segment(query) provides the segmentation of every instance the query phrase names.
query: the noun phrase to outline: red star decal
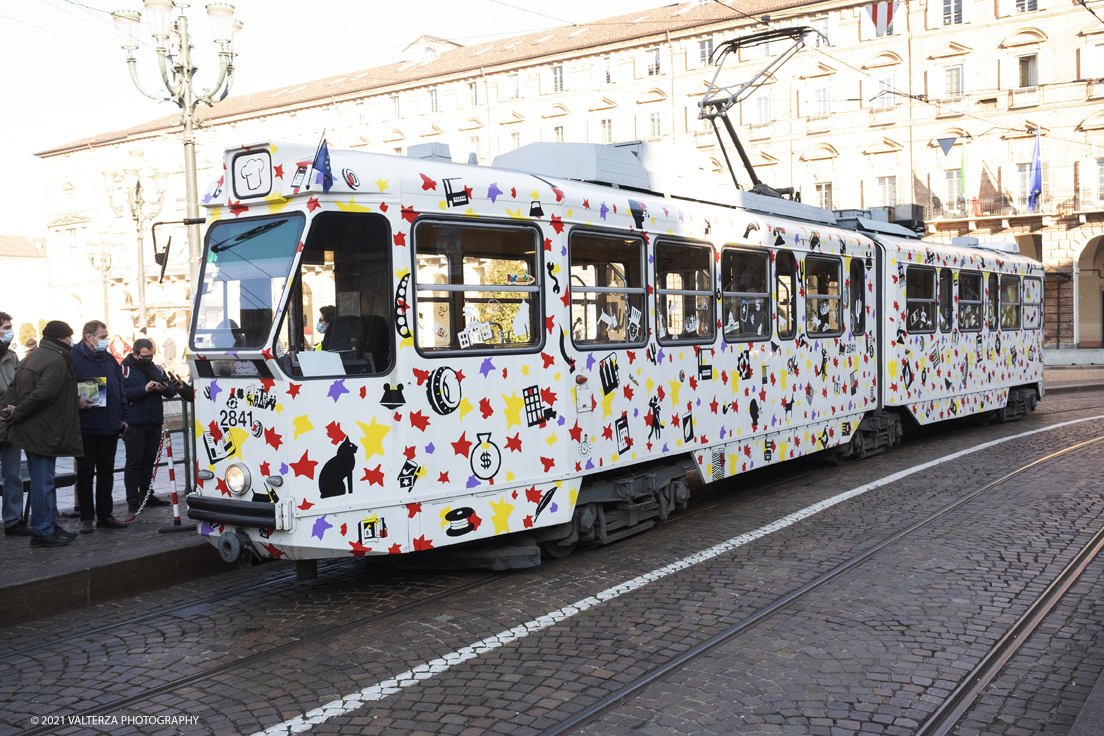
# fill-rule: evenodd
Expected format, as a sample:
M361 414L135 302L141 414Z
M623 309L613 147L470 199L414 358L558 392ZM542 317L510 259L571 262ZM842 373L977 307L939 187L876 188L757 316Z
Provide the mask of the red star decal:
M547 473L555 466L555 459L548 458L541 456L540 460L544 467L544 472Z
M583 202L583 208L586 209L590 209L589 200L590 199L584 199Z
M397 543L390 546L389 550L389 554L401 554L401 545Z
M409 223L413 223L417 216L417 214L414 210L413 206L401 206L401 214L403 218Z
M270 463L266 461L260 464L260 471L262 476L266 478L271 476Z
M539 504L543 497L543 493L533 486L525 490L526 498L530 503Z
M321 206L318 199L315 197L310 197L307 203L308 211L312 212L317 209Z
M262 543L262 546L268 553L273 559L279 559L285 556L285 553L274 545L267 543Z
M413 426L424 432L430 423L428 417L424 416L420 410L417 412L411 413L409 416L412 427Z
M465 378L464 374L463 374L462 370L458 370L457 372L456 370L456 375L458 382L462 383Z
M542 401L550 405L554 404L557 398L557 394L549 389L541 389L540 393Z
M409 460L414 460L416 453L416 446L405 447L403 454Z
M630 364L631 366L636 359L636 355L635 351L627 351L627 354L629 358Z
M361 479L361 481L368 481L370 485L378 485L382 487L384 484L384 475L381 469L381 464L374 469L364 468L364 475Z
M563 296L559 298L566 309L569 306L570 298L570 289L565 287Z
M759 392L759 397L761 402L765 402L766 398L766 390L764 389Z
M552 242L550 238L548 238L543 241L544 250L550 252L552 246Z
M612 425L606 425L603 429L602 435L603 439L612 440L613 436L612 431Z
M305 476L313 480L315 476L315 467L319 464L315 461L311 461L308 456L309 450L303 453L303 455L299 461L295 463L291 463L290 466L293 470L296 477Z
M554 356L550 355L546 353L542 352L541 355L544 365L543 367L546 369L550 367L554 364L555 360Z
M624 394L627 399L632 400L634 392L629 384L625 384L624 389Z
M533 525L533 520L531 515L527 515L523 521L524 528L531 528Z
M433 545L431 541L425 539L424 535L413 539L413 546L415 551L421 551L433 549Z
M551 335L554 329L554 317L550 316L546 318L546 328Z
M420 174L422 181L422 190L427 191L432 190L436 192L437 182L424 174Z
M221 494L227 496L231 496L231 493L224 479L218 477L217 482L217 488Z
M429 377L429 371L415 368L414 367L413 372L417 380L417 384L420 388Z
M289 383L288 390L287 392L293 399L297 397L302 386L299 384Z
M558 188L553 186L552 190L556 196L556 201L561 202L564 198L564 192Z
M341 536L346 536L347 534L347 524L343 523L340 528L340 532Z
M349 544L351 545L352 551L353 556L365 556L363 555L372 548L363 545L358 541L350 541Z
M438 482L443 483L449 483L448 472L440 472Z
M516 187L512 188L511 189L511 196L512 200L517 198L516 191Z
M577 420L576 420L573 427L568 430L572 440L577 442L581 442L581 435L582 431L579 425ZM650 425L650 418L648 420ZM649 413L649 418L650 416L650 411Z
M714 398L710 405L712 413L716 414L718 409L719 404L715 397Z
M562 220L563 219L556 215L551 215L551 225L554 230L557 234L562 234L564 227Z
M262 388L265 392L272 390L275 384L275 379L261 379Z
M691 376L689 380L691 387L691 389L696 391L697 387L697 379L693 376Z
M241 205L240 200L236 203L229 199L230 209L233 215L236 217L247 212L248 212L248 206Z
M221 441L223 435L216 421L212 420L209 426L209 432L213 438L216 442Z
M414 518L415 515L421 512L421 503L417 502L405 505L408 511L408 518Z
M405 237L405 233L400 232L394 234L393 239L395 246L406 246Z
M506 448L515 452L522 452L522 442L520 439L520 433L517 433L513 438L507 437Z
M489 400L485 397L481 399L479 405L481 413L484 419L488 418L494 413L493 409L490 404Z
M341 429L339 423L335 421L326 426L327 436L333 445L338 445L345 439L346 435Z
M301 510L306 511L313 507L314 504L304 499L301 504L296 507Z
M273 428L266 428L264 431L265 439L266 443L273 447L273 449L278 450L282 443L282 436Z
M450 443L454 449L454 454L462 456L466 458L469 456L472 443L466 440L466 431L461 436L458 441Z
M381 202L379 206L380 210L385 213L387 212L389 208L386 202Z
M365 399L366 397L366 388L365 386L361 386L359 392L359 394L361 399Z

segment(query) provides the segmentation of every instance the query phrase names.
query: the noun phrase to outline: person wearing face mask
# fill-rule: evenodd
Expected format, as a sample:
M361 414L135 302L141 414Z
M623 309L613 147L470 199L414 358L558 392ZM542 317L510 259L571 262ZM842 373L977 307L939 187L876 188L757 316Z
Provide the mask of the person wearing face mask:
M122 363L123 391L128 403L129 427L123 438L126 449L126 461L124 481L128 506L132 513L138 511L144 499L146 506L166 506L170 503L154 496L150 486L164 422L163 399L176 397L178 391L164 370L153 363L154 345L150 339L141 338L134 341L132 352L125 357Z
M127 431L129 416L128 404L122 392L122 373L118 362L108 351L109 340L107 327L103 322L94 320L84 324L82 341L73 346L71 351L75 374L82 394L93 399L91 405L80 412L80 422L84 453L77 461L77 495L81 516L80 533L92 533L96 527L116 529L126 528L126 524L114 518L112 497L115 459L119 436ZM95 502L93 502L93 484L95 480Z
M3 497L3 515L4 531L6 535L30 536L32 532L22 521L23 497L23 487L20 472L21 449L6 441L7 433L7 425L0 422L0 491ZM0 311L0 399L5 395L13 380L19 361L14 349L14 333L11 315Z
M316 343L315 350L327 350L330 339L329 327L334 321L336 317L336 307L331 305L321 307L319 311L320 315L316 327L317 333L322 336L321 340Z
M57 547L69 544L76 535L63 528L57 521L56 487L54 483L56 458L70 456L81 457L84 452L79 413L91 402L79 398L71 351L73 331L64 321L51 321L44 327L41 345L22 360L0 406L0 419L8 428L8 441L26 453L30 474L31 547Z

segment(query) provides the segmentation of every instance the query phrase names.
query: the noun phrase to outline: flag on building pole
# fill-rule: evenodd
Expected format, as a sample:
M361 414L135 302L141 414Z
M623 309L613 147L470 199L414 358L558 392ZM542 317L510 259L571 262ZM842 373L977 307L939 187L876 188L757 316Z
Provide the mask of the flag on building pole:
M877 37L882 37L888 34L894 16L900 4L901 3L891 0L884 0L886 1L871 3L866 5L865 10L875 25Z
M323 192L327 195L333 183L333 178L327 141L323 140L317 152L312 165L313 169L320 174L320 179L323 186Z
M1036 126L1036 132L1034 148L1030 173L1030 188L1028 200L1028 212L1035 212L1039 209L1042 195L1041 139L1040 134L1040 128Z

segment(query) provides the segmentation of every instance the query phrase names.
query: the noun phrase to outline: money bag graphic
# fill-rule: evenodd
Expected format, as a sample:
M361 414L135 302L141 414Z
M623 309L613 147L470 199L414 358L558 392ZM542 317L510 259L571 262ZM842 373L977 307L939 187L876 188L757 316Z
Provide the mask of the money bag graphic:
M501 461L501 453L499 447L491 441L491 433L477 433L478 445L471 451L470 464L473 474L481 480L487 480L493 478L500 469Z

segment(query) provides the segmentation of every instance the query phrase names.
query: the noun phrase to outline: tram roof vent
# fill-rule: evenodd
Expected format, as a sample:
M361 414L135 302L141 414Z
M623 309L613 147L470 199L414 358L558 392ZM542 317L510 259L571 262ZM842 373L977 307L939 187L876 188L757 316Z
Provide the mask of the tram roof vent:
M602 183L643 190L652 190L649 173L641 161L628 150L608 145L580 143L532 143L495 157L492 167L512 169L540 176Z
M1013 254L1020 254L1018 243L1005 241L996 241L982 242L976 237L966 236L952 237L951 244L955 246L975 248L995 251Z
M429 143L410 145L407 150L407 157L418 159L425 159L451 162L452 158L448 144L437 142L431 142Z

